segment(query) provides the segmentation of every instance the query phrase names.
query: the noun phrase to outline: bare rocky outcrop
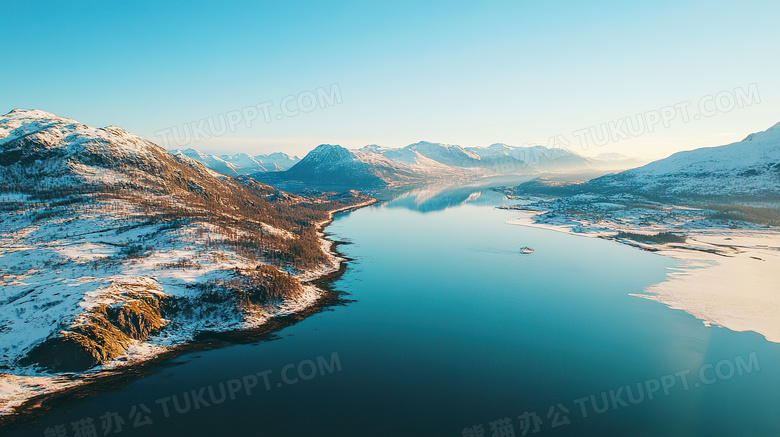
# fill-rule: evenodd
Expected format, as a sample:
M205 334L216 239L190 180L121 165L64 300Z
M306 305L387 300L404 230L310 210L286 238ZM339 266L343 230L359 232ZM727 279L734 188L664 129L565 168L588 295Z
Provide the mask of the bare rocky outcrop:
M35 347L20 362L21 366L34 364L47 369L60 372L83 371L123 356L133 340L145 340L160 330L166 324L160 312L162 295L152 291L137 291L138 283L121 283L110 286L118 290L126 290L117 294L123 301L112 304L103 304L91 309L77 318L71 326L50 337Z

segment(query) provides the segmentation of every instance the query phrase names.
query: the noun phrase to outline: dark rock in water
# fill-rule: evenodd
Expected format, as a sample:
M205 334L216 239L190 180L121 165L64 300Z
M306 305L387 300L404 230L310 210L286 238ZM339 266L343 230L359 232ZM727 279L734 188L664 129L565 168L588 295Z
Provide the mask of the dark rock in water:
M533 249L529 247L523 247L521 248L520 249L520 253L523 254L529 254L534 253L534 249Z

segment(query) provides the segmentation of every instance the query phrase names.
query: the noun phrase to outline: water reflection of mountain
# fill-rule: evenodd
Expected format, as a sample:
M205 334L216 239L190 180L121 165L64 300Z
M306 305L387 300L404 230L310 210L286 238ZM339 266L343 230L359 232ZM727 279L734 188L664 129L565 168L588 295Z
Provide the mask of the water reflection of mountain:
M404 208L425 213L427 212L440 211L452 207L467 203L476 204L483 204L494 203L496 199L503 195L493 191L487 186L468 186L432 185L412 190L399 195L386 203L385 206L391 208Z
M540 175L504 175L483 179L470 183L438 183L414 187L399 187L371 192L375 197L386 201L385 206L392 208L404 208L421 212L427 212L440 211L452 207L467 203L478 205L492 204L497 205L496 201L502 199L503 195L492 189L496 187L514 186L531 180ZM578 173L558 174L546 175L552 179L559 180L584 180L603 175L603 172L582 172Z

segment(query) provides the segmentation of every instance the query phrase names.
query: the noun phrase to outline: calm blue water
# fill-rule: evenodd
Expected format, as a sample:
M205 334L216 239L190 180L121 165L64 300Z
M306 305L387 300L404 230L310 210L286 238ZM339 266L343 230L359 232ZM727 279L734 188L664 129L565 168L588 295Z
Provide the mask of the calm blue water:
M707 328L686 313L629 295L663 279L675 261L612 242L505 224L515 213L493 208L507 202L497 193L462 188L430 196L406 196L391 202L340 215L328 229L334 238L351 242L339 249L354 260L334 286L355 301L315 315L279 331L273 341L231 346L185 355L122 388L66 404L44 417L37 426L10 435L44 435L45 428L64 424L69 436L75 435L70 422L92 418L103 436L100 416L115 411L125 420L120 436L202 436L223 435L280 436L448 436L483 435L524 436L521 415L536 413L525 435L662 436L779 436L780 428L780 347L753 333L737 333L721 328ZM205 391L204 402L184 408L200 388L211 386L217 400L233 379L233 398L215 405ZM262 379L245 394L253 375L267 371L269 390ZM504 418L510 419L514 434L498 428ZM149 408L148 420L138 415L140 402ZM536 249L531 255L517 253L523 245ZM176 394L181 413L171 404ZM632 387L633 403L626 387Z

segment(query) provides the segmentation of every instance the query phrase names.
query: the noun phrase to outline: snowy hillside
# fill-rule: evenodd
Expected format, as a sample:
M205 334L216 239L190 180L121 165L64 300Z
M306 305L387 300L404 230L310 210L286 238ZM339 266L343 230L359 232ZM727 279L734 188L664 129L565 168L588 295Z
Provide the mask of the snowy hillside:
M588 183L589 188L606 192L628 190L650 195L698 197L727 196L766 198L773 198L777 201L780 194L780 122L765 131L752 134L742 141L718 147L710 147L677 153L667 158L653 162L642 167L595 179Z
M304 281L335 268L336 259L324 251L316 227L333 210L368 200L353 193L336 199L299 197L284 193L248 178L235 178L215 173L189 157L172 155L154 144L117 127L95 128L39 110L16 110L0 117L0 352L0 391L0 410L38 385L26 386L24 377L56 377L55 371L82 371L98 366L144 359L167 347L191 340L199 331L253 328L271 317L304 308L318 298L320 292Z

